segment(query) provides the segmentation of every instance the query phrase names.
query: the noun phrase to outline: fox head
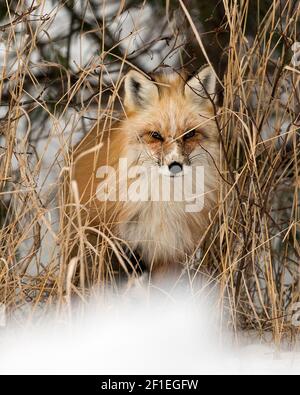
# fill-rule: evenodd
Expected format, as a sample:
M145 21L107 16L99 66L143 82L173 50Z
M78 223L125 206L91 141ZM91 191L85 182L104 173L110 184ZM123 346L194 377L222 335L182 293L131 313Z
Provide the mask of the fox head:
M182 173L184 166L203 166L213 171L218 163L219 147L219 134L216 121L216 106L214 102L216 95L216 75L210 66L201 69L199 73L188 81L183 74L169 73L154 75L153 80L136 71L130 71L125 78L125 101L126 118L124 122L124 128L128 134L128 143L136 162L140 165L164 167L168 172L170 176L178 175Z

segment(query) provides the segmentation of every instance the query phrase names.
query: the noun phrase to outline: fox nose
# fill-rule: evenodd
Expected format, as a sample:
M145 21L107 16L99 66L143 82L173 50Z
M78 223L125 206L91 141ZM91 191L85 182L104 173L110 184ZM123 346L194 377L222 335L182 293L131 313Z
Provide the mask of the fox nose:
M183 168L183 165L181 163L177 162L172 162L169 166L169 171L173 174L175 175L181 172L182 172Z

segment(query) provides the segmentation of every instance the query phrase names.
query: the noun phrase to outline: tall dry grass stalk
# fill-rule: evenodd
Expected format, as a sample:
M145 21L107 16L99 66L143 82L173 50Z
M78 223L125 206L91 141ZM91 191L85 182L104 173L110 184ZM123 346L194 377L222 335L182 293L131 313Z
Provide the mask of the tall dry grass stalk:
M48 308L68 305L75 296L84 303L95 286L104 292L106 288L118 290L119 275L115 267L124 266L125 278L129 260L123 249L121 240L117 240L104 229L95 234L93 243L88 236L88 224L80 222L76 185L63 184L69 176L73 143L87 132L97 118L109 123L117 117L121 107L121 84L125 70L140 65L127 47L129 38L117 40L111 28L122 13L125 2L121 2L113 16L103 11L100 24L94 30L92 22L96 18L86 2L80 13L72 14L70 31L55 35L51 29L52 23L67 7L76 9L76 2L54 2L49 11L49 2L19 0L5 6L5 16L0 27L2 51L6 50L0 71L0 100L1 104L0 147L0 302L6 305L11 317L21 323L38 309L45 313ZM201 250L201 256L189 274L192 288L198 271L219 286L219 302L234 329L255 329L261 334L271 332L278 343L286 335L294 337L298 331L291 321L291 309L300 299L299 265L300 261L299 150L299 87L300 69L291 63L293 43L299 39L300 2L275 0L263 19L257 14L257 31L255 35L246 34L250 2L223 0L225 13L222 28L228 32L227 69L223 79L224 98L218 123L225 162L220 170L223 180L219 212L211 220L211 226ZM197 46L202 47L205 32L200 32L185 2L179 1L180 14L190 28ZM92 37L98 53L91 52L88 62L69 62L73 45L80 54L88 51L86 36ZM171 50L178 54L184 44L178 35ZM61 39L65 46L65 57L61 58L57 45ZM77 257L70 258L70 249L79 245ZM140 34L139 27L128 35L133 40ZM174 22L167 19L172 33L177 34ZM72 193L73 204L66 202L66 196ZM148 12L136 1L140 8L139 13ZM106 2L98 2L104 10ZM169 1L165 11L169 14Z

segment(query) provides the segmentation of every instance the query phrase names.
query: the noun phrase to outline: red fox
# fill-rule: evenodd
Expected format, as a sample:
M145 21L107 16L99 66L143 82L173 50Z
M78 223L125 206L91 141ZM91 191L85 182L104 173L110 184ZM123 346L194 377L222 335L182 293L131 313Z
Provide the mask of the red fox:
M219 179L220 147L214 100L216 88L216 76L211 67L207 66L199 71L198 75L188 80L184 74L166 73L154 75L151 79L138 71L132 70L126 75L124 83L125 91L124 105L125 113L122 119L109 125L97 124L75 149L72 179L77 183L82 212L89 229L104 227L112 237L122 241L135 253L139 256L146 268L154 274L166 271L172 272L176 268L181 268L199 247L200 242L209 225L210 212L217 207ZM202 169L203 180L198 179L192 181L192 187L197 187L197 182L202 183L200 197L203 201L198 210L187 210L187 199L162 199L162 191L154 190L155 197L149 195L156 187L145 184L145 174L138 187L133 188L139 197L135 199L129 199L117 178L126 178L128 188L133 187L133 179L129 177L132 166L155 170L150 179L158 182L159 178L169 181L170 191L174 192L176 182L184 180L189 171L198 168ZM120 161L128 164L128 173L120 169ZM99 187L104 176L107 172L105 187ZM141 199L141 191L145 199Z

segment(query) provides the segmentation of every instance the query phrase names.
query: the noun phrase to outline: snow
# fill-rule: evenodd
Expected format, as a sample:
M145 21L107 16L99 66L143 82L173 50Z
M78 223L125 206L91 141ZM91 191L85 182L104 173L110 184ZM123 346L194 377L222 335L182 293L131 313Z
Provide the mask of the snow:
M238 342L231 332L225 329L220 330L219 315L213 303L204 298L202 303L179 293L168 299L160 297L151 300L132 294L122 298L107 300L104 304L99 298L90 304L88 311L84 314L80 308L72 319L54 317L45 324L23 330L10 328L9 332L1 336L0 345L0 374L7 374L181 374L298 374L300 370L300 352L281 351L271 344L257 340L251 344L250 337L244 334Z

